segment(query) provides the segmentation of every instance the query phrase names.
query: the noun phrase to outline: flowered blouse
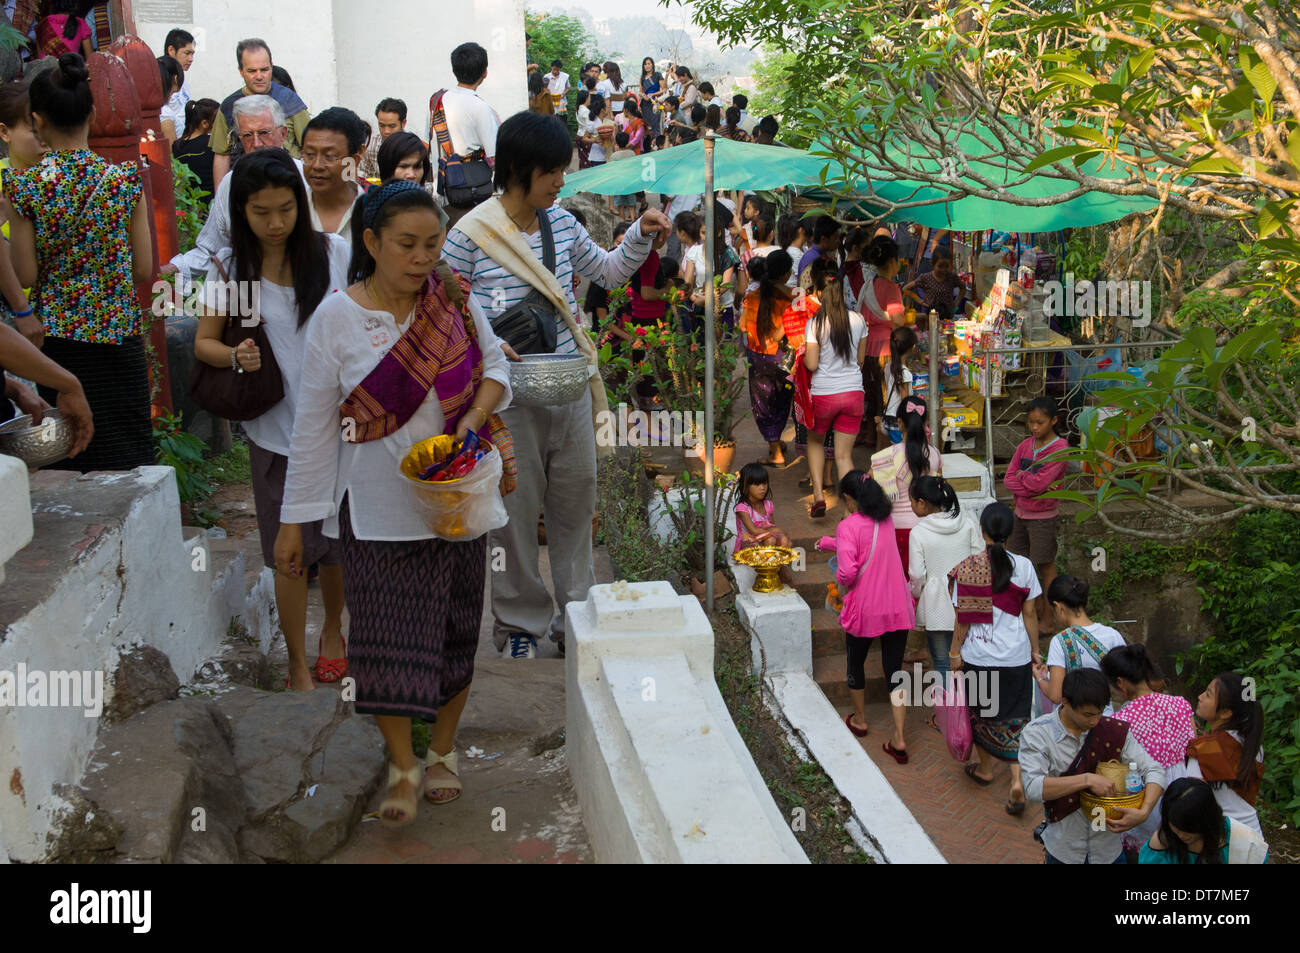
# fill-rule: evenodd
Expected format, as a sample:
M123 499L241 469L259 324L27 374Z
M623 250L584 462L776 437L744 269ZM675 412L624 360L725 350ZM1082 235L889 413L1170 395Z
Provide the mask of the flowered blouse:
M1188 701L1180 696L1153 692L1146 695L1132 699L1115 712L1115 718L1128 723L1132 733L1147 753L1164 768L1183 762L1187 745L1195 736L1193 711Z
M753 544L751 540L747 542L748 532L741 518L740 514L748 515L757 530L762 530L773 525L774 509L773 500L765 499L759 508L743 502L736 505L736 537L733 553Z
M112 165L88 149L47 153L39 165L7 177L8 195L16 212L34 223L38 274L31 301L44 323L46 333L54 337L92 343L120 343L123 338L140 332L140 310L134 293L130 231L132 212L144 194L139 169L134 163Z

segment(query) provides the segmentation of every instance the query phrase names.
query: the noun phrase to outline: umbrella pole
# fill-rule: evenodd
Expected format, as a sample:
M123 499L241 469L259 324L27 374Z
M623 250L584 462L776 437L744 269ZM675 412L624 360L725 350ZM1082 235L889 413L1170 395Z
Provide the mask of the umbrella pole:
M714 285L715 259L714 134L710 129L704 136L705 237L705 364L703 385L705 392L705 511L707 523L705 530L705 595L706 611L712 613L714 606L714 550L716 517L714 512L715 500L714 473L714 366L715 302Z

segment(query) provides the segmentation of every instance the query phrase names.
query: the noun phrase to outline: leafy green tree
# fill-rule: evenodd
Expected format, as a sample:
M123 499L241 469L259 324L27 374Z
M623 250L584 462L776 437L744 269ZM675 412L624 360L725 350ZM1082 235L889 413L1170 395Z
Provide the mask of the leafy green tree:
M1151 197L1161 204L1156 213L1135 220L1104 262L1110 277L1156 278L1163 286L1161 322L1168 322L1191 289L1178 260L1168 260L1160 236L1170 209L1197 220L1237 222L1247 247L1201 285L1211 291L1244 286L1256 308L1278 298L1300 306L1300 20L1292 0L1257 0L1211 7L1187 0L936 0L895 4L880 0L858 0L852 5L824 0L689 0L697 24L717 34L724 44L749 44L799 55L801 81L787 89L785 119L791 126L819 129L821 143L859 179L917 179L943 192L940 199L915 198L883 205L889 212L966 194L1030 204L1005 192L1002 179L983 175L973 160L999 163L1023 178L1036 174L1059 179L1067 197L1093 192ZM1090 160L1104 161L1112 178L1100 178ZM896 142L909 143L910 156L888 150Z

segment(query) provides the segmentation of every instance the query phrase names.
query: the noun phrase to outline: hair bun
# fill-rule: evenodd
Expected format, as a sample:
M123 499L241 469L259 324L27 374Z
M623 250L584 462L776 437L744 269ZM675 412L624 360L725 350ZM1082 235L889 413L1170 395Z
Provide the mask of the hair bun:
M68 52L61 55L58 61L59 68L65 78L73 85L89 81L89 70L80 54Z

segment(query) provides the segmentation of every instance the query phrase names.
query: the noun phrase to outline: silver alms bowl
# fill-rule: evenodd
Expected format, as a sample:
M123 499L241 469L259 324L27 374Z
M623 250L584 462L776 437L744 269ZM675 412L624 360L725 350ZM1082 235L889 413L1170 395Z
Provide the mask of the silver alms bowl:
M509 362L513 404L521 406L550 406L570 403L580 398L588 386L588 365L585 357L580 354L546 354L524 355L521 362Z
M73 444L74 433L71 424L55 409L45 410L41 425L31 426L31 415L22 415L0 425L0 453L20 458L31 468L45 466L63 460L68 454Z

